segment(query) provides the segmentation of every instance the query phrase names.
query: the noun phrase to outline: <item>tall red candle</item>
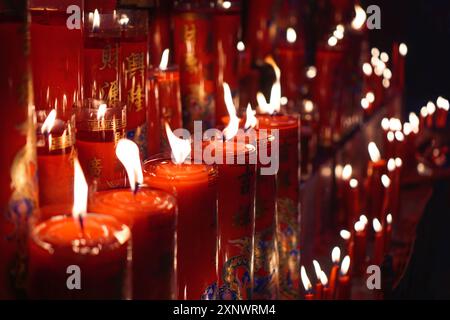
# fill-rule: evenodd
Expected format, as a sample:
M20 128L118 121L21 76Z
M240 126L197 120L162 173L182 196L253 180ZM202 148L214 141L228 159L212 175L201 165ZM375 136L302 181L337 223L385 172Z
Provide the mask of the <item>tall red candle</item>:
M222 117L228 114L224 99L223 84L225 81L230 87L234 98L238 95L239 80L238 73L238 52L237 47L241 25L240 1L228 1L224 2L217 2L213 18L214 37L216 61L214 65L215 67L216 89L216 96L215 109L216 123L220 123Z
M330 273L329 282L330 294L330 298L333 299L335 298L336 292L337 281L339 269L340 255L340 251L339 247L335 247L332 251L332 260L333 264Z
M123 168L115 155L115 147L119 140L125 136L126 120L126 110L125 106L119 103L115 104L107 104L102 101L89 99L81 102L77 105L76 112L76 145L79 159L87 178L89 184L93 184L99 190L124 186L125 176Z
M392 235L392 225L393 219L392 214L388 214L386 217L386 225L384 235L384 249L386 253L389 253L391 247Z
M217 170L209 165L185 163L175 164L168 157L147 161L144 166L145 183L153 187L176 193L178 205L177 248L177 265L178 299L185 299L194 300L215 298L217 283L217 211Z
M375 143L371 142L368 147L371 160L368 165L367 173L366 202L366 207L368 214L369 218L377 217L381 214L383 202L384 194L384 188L381 179L382 175L386 173L386 161L381 158L379 151Z
M84 44L83 54L84 58L84 93L87 98L91 98L105 100L112 103L121 101L122 97L120 80L121 70L120 64L121 60L120 31L120 27L115 14L111 12L105 13L100 13L97 9L93 12L88 12L85 21Z
M73 115L70 120L66 121L61 120L57 115L56 110L49 112L43 110L37 113L38 123L36 135L37 139L38 168L39 190L39 198L40 206L46 206L58 203L73 203L73 164L75 137L75 119Z
M312 289L312 285L306 273L304 266L301 266L301 272L300 270L302 283L304 287L304 299L307 300L314 300L315 297L313 292Z
M83 220L83 229L78 221L72 217L56 216L36 226L33 230L29 243L29 262L28 293L30 298L35 299L123 299L127 262L127 253L130 235L130 229L111 216L88 214ZM81 290L69 290L67 283L70 275L67 271L70 266L80 267L81 281Z
M215 82L213 74L214 66L213 67L214 60L213 47L210 41L212 29L212 20L211 9L205 1L196 1L191 0L179 2L175 5L173 18L175 61L180 67L181 95L184 114L183 123L185 127L192 131L193 129L193 121L201 119L206 127L213 127L215 120Z
M338 280L337 299L340 300L349 300L351 297L351 280L349 271L350 265L350 256L346 256L342 261Z
M384 237L383 228L380 222L376 217L374 220L373 218L373 227L375 234L374 239L375 237L374 243L373 258L372 260L373 264L377 265L381 265L383 261L384 257Z
M354 234L354 258L353 271L355 275L361 275L365 272L366 257L367 237L365 227L366 229L365 223L361 221L357 221L354 226L355 233Z
M176 201L174 197L166 192L144 188L140 188L135 194L131 190L123 189L105 191L95 194L89 210L113 216L120 221L130 226L132 234L132 299L172 299L176 297L174 266L176 212Z
M122 69L120 73L120 80L122 99L127 104L127 138L134 141L139 147L141 155L144 159L147 157L147 137L146 108L148 104L148 93L146 83L147 79L148 59L148 16L146 11L142 10L119 10L117 13L121 29L120 48L121 46L120 66Z
M7 2L3 0L0 3L0 42L5 45L0 51L0 94L2 101L0 109L0 148L1 152L0 163L0 264L0 299L12 299L16 297L17 289L23 289L23 280L25 267L26 249L26 239L28 231L28 223L38 202L38 189L37 182L35 145L34 138L35 130L32 118L32 95L28 33L27 1L21 0L14 2L14 9L6 6Z
M277 134L279 141L279 169L277 175L277 204L279 223L279 239L280 277L280 292L283 298L288 298L298 296L299 284L299 208L299 181L298 170L299 162L298 141L299 127L298 120L295 116L281 115L257 115L258 123L258 129L265 129L277 139Z
M48 110L54 108L69 115L71 114L70 110L75 102L82 98L83 76L83 38L82 25L76 26L76 22L73 28L68 27L73 21L69 18L72 14L66 12L69 6L74 5L82 7L83 0L63 0L59 1L43 0L31 0L30 5L32 23L30 29L32 67L35 104L37 110Z

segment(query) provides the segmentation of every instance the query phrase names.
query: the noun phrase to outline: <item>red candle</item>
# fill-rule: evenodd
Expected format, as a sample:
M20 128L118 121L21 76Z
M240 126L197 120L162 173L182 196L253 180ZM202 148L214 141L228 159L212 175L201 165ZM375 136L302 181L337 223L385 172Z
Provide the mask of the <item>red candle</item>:
M290 101L296 102L300 96L300 85L302 85L304 72L303 71L305 62L304 59L304 50L302 40L297 39L297 33L295 29L290 27L286 29L286 35L278 45L275 52L275 56L280 67L281 71L281 83L283 95Z
M0 163L0 204L2 212L0 219L0 299L12 299L16 297L18 280L24 276L23 271L26 270L23 259L26 255L25 246L29 220L38 201L38 192L36 166L34 131L34 123L32 119L32 106L30 62L28 37L24 31L29 27L26 13L27 7L27 1L14 1L14 11L10 6L6 7L6 1L0 1L0 41L3 45L0 51L0 94L2 101L0 109L0 148L1 152Z
M322 287L322 299L325 300L330 300L332 299L331 292L330 288L328 284L328 279L324 271L321 271L320 280Z
M121 60L120 29L116 16L112 13L100 13L97 9L93 12L89 12L88 17L85 21L84 50L84 89L85 95L89 98L104 100L111 102L116 102L121 101L122 95L121 91L120 78L121 71L120 64Z
M37 139L38 168L39 190L39 200L40 206L46 206L57 203L73 203L73 165L75 134L75 120L73 116L71 120L66 122L57 118L57 113L55 109L50 112L42 111L38 112L38 124L36 133Z
M337 299L340 300L349 300L351 297L351 282L349 270L350 264L350 256L346 255L342 261L338 280Z
M280 292L283 298L296 297L299 287L299 278L298 274L299 266L299 212L298 208L299 202L299 185L298 168L299 164L298 139L298 135L299 127L298 120L295 116L285 115L257 115L258 123L258 129L265 129L277 139L278 134L279 152L279 169L277 175L277 202L279 225L280 285Z
M388 214L386 217L386 226L384 234L384 251L387 253L389 253L391 245L392 235L392 224L393 218L391 214Z
M347 251L347 256L348 254L351 258L353 254L353 238L351 232L347 230L344 229L340 231L340 235L341 237L345 242L346 247Z
M353 267L354 265L353 271L355 275L362 275L365 271L365 266L367 241L367 237L365 227L365 223L362 221L357 221L354 226L355 233L354 234L354 262Z
M147 88L149 95L147 110L147 157L153 156L161 152L160 148L161 143L161 132L162 134L161 125L160 112L159 108L157 86L156 79L151 75L147 83Z
M437 102L436 126L438 128L444 128L446 127L448 114L450 108L448 100L442 97L438 97Z
M85 171L89 184L93 184L99 190L123 186L125 178L124 171L120 163L115 156L115 148L118 141L125 136L126 120L126 109L124 105L120 104L106 104L101 101L89 99L79 103L76 109L76 145L79 159L84 171Z
M384 188L382 184L381 179L382 175L386 173L386 161L382 159L379 151L375 143L371 142L368 147L371 160L368 165L367 174L367 186L366 190L367 194L366 203L368 214L370 218L378 217L381 213L382 209L384 194Z
M353 178L349 182L349 187L347 195L347 202L346 200L348 213L347 222L347 226L351 229L354 223L357 219L357 217L360 211L360 193L359 184L358 180Z
M123 298L122 292L124 287L127 263L127 255L130 233L129 228L110 216L89 214L83 218L83 227L73 217L57 216L39 224L33 230L29 243L29 266L28 289L29 297L33 299L119 299ZM67 283L70 275L67 271L68 267L73 265L80 267L81 280L81 290L69 290Z
M301 266L301 278L304 288L305 293L304 294L304 299L307 300L314 300L314 294L312 290L312 285L306 273L304 266Z
M63 0L59 1L43 0L31 0L30 7L32 22L30 28L31 50L34 95L36 110L48 110L54 108L58 111L70 115L73 104L81 98L83 78L83 51L83 36L82 27L69 29L67 25L69 14L65 12L69 6L74 5L82 7L83 1L79 0Z
M322 273L322 271L319 263L315 260L313 260L313 265L315 270L316 278L315 294L317 300L322 300L323 298L323 291L324 287L321 281Z
M338 274L339 270L340 254L340 248L338 247L334 247L332 251L332 260L333 264L330 273L329 282L330 294L330 298L334 300L336 293L336 287Z
M117 13L121 30L120 46L121 50L120 65L122 69L120 73L120 80L122 100L126 102L127 108L127 138L134 141L139 147L141 155L144 159L147 157L147 137L146 132L148 129L146 123L146 108L148 104L148 92L146 87L148 63L148 16L146 11L142 10L119 10Z
M404 43L395 43L393 47L393 62L392 62L394 70L393 74L394 74L395 83L399 91L404 91L403 90L405 83L405 58L408 52L408 48L406 44Z
M90 211L111 215L130 226L132 233L132 299L175 299L174 265L176 210L176 199L166 192L144 188L140 188L135 194L131 190L121 189L100 192L94 195L94 199L90 206Z
M168 49L164 51L159 67L153 71L153 76L155 80L155 90L157 90L157 96L158 112L160 116L160 128L163 128L162 124L167 122L171 128L177 129L183 127L181 106L180 87L180 76L178 68L175 64L168 67L169 53ZM161 146L162 150L168 150L167 137L164 130L162 130L156 134L161 136Z
M201 119L206 127L213 127L215 120L215 81L212 73L214 60L213 47L209 42L211 38L212 26L212 21L211 8L206 5L193 4L194 1L185 1L176 3L173 23L175 39L174 37L175 59L176 63L180 66L181 95L183 108L183 123L186 128L193 132L193 121Z
M216 92L215 112L216 118L216 123L220 123L223 116L227 115L227 108L224 100L223 83L225 82L230 86L233 97L237 96L239 84L238 69L238 53L237 46L239 34L241 31L241 22L240 1L228 1L216 4L213 20L214 40L216 60L215 66Z
M272 175L262 174L262 169L267 168L270 164L260 162L262 157L258 156L256 182L255 239L254 275L253 294L252 299L261 300L279 299L278 244L276 234L277 228L276 195L277 191L276 180L276 175ZM257 141L258 155L265 153L270 156L274 137L257 131Z
M376 217L374 220L373 218L373 227L375 234L375 238L373 256L373 264L377 265L381 265L383 261L384 257L384 239L383 228L380 222Z
M86 215L87 208L88 186L79 162L75 159L74 166L74 203L72 211L73 217L59 215L42 222L33 229L28 245L29 255L29 262L28 293L31 298L36 299L122 299L125 285L130 234L129 228L113 217L104 215L92 214ZM75 277L71 281L70 277Z
M168 158L159 158L146 162L144 166L145 183L153 187L176 193L178 206L177 243L177 265L178 299L188 299L192 300L203 299L215 299L217 282L217 210L217 171L214 167L200 163L192 163L185 161L191 150L190 142L186 140L187 154L182 154L175 143L183 143L174 136L168 135L172 140L171 144L175 157L175 163Z

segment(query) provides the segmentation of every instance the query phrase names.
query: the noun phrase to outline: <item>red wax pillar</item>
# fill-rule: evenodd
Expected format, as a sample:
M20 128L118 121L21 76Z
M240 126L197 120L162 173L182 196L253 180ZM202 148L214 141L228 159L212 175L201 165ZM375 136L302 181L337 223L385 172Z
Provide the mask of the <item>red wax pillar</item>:
M174 164L169 157L147 161L144 166L145 183L153 187L177 194L178 210L177 241L177 267L178 299L196 300L201 299L215 299L217 292L217 210L217 172L216 168L202 164L192 164L188 163Z

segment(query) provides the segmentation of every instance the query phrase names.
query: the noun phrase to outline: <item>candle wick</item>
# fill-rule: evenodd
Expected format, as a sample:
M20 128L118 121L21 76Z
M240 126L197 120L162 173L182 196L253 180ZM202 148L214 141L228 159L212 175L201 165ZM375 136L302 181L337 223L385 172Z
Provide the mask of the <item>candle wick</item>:
M137 182L136 181L134 191L133 190L134 197L136 195L140 186L141 185Z
M78 218L81 230L84 236L84 220L81 214L78 216Z

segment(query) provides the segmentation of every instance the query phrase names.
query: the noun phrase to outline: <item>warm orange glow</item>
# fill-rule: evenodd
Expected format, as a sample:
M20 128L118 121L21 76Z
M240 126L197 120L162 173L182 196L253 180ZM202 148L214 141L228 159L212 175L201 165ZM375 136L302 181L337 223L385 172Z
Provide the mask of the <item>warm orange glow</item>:
M116 149L116 155L126 170L132 192L136 190L136 186L143 183L143 175L140 157L139 147L133 141L126 139L121 139L118 143Z
M93 30L95 30L99 28L100 26L100 15L98 10L96 8L93 15Z
M55 123L56 117L56 111L54 108L48 115L43 124L42 125L41 130L42 134L49 134L53 128Z
M247 106L246 113L246 121L244 126L245 130L256 127L257 123L258 122L256 116L255 118L255 113L256 113L252 108L250 104L250 102Z
M97 112L97 119L98 121L103 120L106 114L107 109L107 105L105 104L100 104L98 109Z
M366 20L367 16L365 10L358 5L355 5L354 8L355 12L355 16L351 24L353 29L358 30L360 30L363 26Z
M226 105L229 116L229 122L227 126L223 131L224 138L227 140L233 139L236 135L239 129L239 124L240 120L237 116L236 112L236 108L234 104L233 99L229 85L225 82L223 85L225 106Z

